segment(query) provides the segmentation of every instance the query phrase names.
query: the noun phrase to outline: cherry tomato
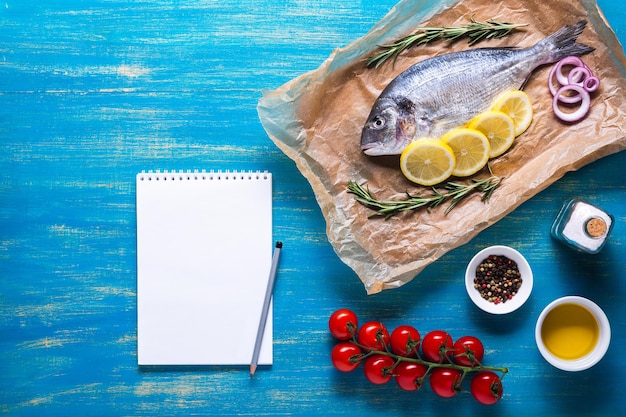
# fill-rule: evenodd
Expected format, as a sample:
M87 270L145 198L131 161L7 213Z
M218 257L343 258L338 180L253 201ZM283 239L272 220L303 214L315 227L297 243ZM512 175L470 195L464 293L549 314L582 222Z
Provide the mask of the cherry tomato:
M461 371L455 369L443 368L436 368L430 372L430 385L433 391L438 395L445 398L449 398L455 396L461 389Z
M350 342L338 342L331 351L331 361L336 369L342 372L351 372L359 366L361 360L362 350L356 345Z
M371 321L362 325L358 333L358 342L370 350L378 350L383 351L385 350L390 338L388 331L382 323L375 321Z
M473 336L463 336L457 340L454 344L453 358L455 363L464 366L475 366L480 365L484 357L484 347L481 341L477 338Z
M349 340L355 334L358 327L358 320L356 315L353 311L343 308L345 309L340 309L334 312L331 316L328 323L330 332L337 340Z
M474 398L479 402L486 405L491 405L496 403L501 397L503 393L503 388L500 377L492 371L479 371L474 377L471 383L470 390Z
M416 356L420 343L420 335L418 331L411 326L406 325L402 325L393 330L390 337L390 345L392 352L398 355L406 357Z
M453 342L451 337L447 332L440 330L435 330L426 334L422 340L422 350L424 358L432 362L443 363L448 361L453 347Z
M369 357L364 361L364 371L366 379L374 384L381 385L390 381L392 377L391 367L393 367L395 360L389 356L376 354Z
M400 362L394 369L396 383L401 389L408 391L414 391L420 389L424 382L422 378L426 373L428 368L424 365L410 362Z

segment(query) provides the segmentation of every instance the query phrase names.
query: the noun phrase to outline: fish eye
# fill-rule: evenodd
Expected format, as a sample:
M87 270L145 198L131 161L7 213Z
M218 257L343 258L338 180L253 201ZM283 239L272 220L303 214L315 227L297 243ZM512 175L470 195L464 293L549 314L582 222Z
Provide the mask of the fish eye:
M375 129L380 129L384 127L386 123L386 121L383 117L377 116L372 122L372 127Z

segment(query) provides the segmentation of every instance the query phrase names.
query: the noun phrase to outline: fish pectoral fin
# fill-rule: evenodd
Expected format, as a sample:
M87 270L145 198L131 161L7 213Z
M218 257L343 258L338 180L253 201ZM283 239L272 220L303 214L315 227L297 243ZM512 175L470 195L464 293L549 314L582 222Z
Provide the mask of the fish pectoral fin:
M398 114L396 122L396 137L398 140L411 141L414 137L416 133L416 127L415 116L416 106L411 100L405 97L397 97L396 103Z
M410 117L404 116L406 117L398 117L396 124L396 138L399 140L404 140L411 141L415 137L416 133L416 125L414 117Z

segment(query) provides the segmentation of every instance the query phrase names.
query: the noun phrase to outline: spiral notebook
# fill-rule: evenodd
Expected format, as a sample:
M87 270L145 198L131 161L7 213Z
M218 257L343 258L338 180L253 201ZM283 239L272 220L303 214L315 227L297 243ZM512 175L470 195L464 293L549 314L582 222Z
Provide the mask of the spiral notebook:
M272 252L272 174L267 172L146 172L136 176L137 242L137 281L138 365L250 365L271 264ZM272 364L272 316L270 308L258 364Z

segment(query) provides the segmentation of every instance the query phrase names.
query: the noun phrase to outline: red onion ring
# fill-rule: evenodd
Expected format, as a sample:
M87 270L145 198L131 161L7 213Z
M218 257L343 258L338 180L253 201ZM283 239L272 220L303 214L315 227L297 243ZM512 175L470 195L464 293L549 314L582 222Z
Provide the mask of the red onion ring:
M587 68L579 66L572 69L568 74L567 79L567 83L563 85L570 84L583 85L584 80L592 76L591 71Z
M566 79L564 83L563 83L557 88L552 82L554 73L558 67L558 64L552 68L551 72L551 76L549 77L549 81L548 85L552 96L557 96L558 90L564 86L568 85L573 84ZM564 103L571 104L577 103L581 101L580 93L572 96L568 95L563 95L559 97L559 101ZM574 67L577 68L585 69L582 67Z
M582 119L588 112L590 108L590 93L596 91L600 85L600 80L592 74L591 70L578 56L568 56L559 61L551 70L549 75L548 86L550 91L553 96L553 110L556 116L560 119L567 122L576 122ZM561 110L559 103L568 104L573 104L580 103L577 110L571 113L567 113ZM565 65L569 65L574 66L565 77L562 69ZM555 77L560 86L557 88L553 81Z
M563 86L568 84L567 76L562 73L562 67L566 65L571 65L575 67L586 67L583 61L577 56L569 56L562 59L556 64L555 69L555 74L558 82Z
M595 91L599 88L600 84L600 82L599 78L594 76L590 76L590 77L586 79L583 83L583 87L586 91L590 93Z
M568 75L568 84L575 84L583 87L587 92L591 92L596 91L599 87L600 82L598 78L593 75L588 67L576 67L572 69Z
M548 87L551 94L553 96L556 94L557 90L553 83L554 76L556 69L556 65L551 68L548 79Z
M590 106L590 94L582 87L575 84L562 86L553 97L553 110L556 116L560 119L567 122L575 122L580 120L588 113ZM581 103L577 110L571 113L567 113L562 111L559 106L559 102L568 103L562 100L563 93L574 90L577 94L578 93L576 97L580 97Z
M591 72L585 64L576 56L571 56L563 59L553 66L549 74L548 82L548 86L552 96L556 96L558 88L574 83L571 79L572 72L580 78L575 83L578 83L584 79L579 77L584 77L586 78L591 76ZM577 65L569 72L568 76L565 76L562 72L562 68L564 64L573 65ZM562 98L561 101L568 103L575 103L580 101L579 96L572 96L572 98ZM555 75L559 86L555 86L553 82Z

